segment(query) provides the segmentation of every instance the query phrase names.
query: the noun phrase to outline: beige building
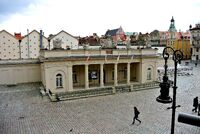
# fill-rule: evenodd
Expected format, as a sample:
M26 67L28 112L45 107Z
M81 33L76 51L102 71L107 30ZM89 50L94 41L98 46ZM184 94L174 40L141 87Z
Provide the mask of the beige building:
M156 81L157 61L157 53L155 49L140 49L120 50L114 49L112 50L54 50L50 51L46 50L42 50L40 58L41 66L41 79L43 86L44 84L45 89L49 90L53 93L73 91L82 90L93 88L102 88L106 86L116 87L123 84L130 85L136 83L146 83Z

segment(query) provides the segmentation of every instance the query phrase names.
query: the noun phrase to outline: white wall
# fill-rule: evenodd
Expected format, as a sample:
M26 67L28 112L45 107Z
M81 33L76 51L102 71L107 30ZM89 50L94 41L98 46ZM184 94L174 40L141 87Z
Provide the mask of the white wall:
M39 57L40 45L40 34L36 31L35 30L33 31L25 37L22 39L21 46L21 56L23 59L32 58L37 58ZM42 40L44 48L46 48L48 46L48 42L47 37L46 39L43 35L43 40Z
M20 57L20 47L21 49L21 58L25 59L32 58L37 58L39 57L40 45L40 33L35 30L30 33L23 38L22 39L19 48L19 42L13 35L9 33L4 30L2 31L0 31L0 59L6 59L4 60L15 59L19 59ZM43 47L46 48L47 48L48 44L48 40L43 35L42 43L43 41Z
M67 46L72 49L78 49L78 39L77 39L66 32L64 31L62 31L60 32L53 37L50 42L50 46L51 50L53 47L53 40L57 39L57 38L62 40L62 48L66 49Z
M0 31L0 59L18 59L19 57L19 43L17 39L13 36L4 30L2 31Z

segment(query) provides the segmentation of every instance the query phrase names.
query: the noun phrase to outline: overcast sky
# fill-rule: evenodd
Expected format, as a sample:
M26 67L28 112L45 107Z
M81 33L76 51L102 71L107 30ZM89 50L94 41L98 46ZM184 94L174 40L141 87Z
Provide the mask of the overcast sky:
M83 36L90 35L94 33L101 35L105 34L107 29L114 29L122 26L125 32L150 32L156 29L162 31L167 31L169 27L171 17L174 16L176 28L184 31L188 30L190 24L194 25L200 22L200 0L0 0L0 31L4 29L12 34L15 32L21 32L23 35L27 33L27 29L32 30L38 30L42 29L46 37L50 34L55 34L62 30L64 30L69 33L75 36Z

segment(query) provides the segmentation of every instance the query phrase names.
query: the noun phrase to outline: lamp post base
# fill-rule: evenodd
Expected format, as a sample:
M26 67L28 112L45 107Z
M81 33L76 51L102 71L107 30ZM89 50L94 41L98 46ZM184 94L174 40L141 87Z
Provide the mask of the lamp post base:
M171 103L172 102L172 98L170 97L164 98L166 99L161 98L161 96L159 96L156 98L156 102L157 101L161 103Z

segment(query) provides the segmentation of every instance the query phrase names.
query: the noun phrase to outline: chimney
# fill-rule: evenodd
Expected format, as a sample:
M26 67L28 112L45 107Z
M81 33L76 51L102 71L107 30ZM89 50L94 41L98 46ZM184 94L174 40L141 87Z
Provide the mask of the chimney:
M21 37L21 33L14 33L15 38L19 40L21 40L22 36Z
M43 37L43 32L44 31L40 30L40 49L43 49L42 41Z

